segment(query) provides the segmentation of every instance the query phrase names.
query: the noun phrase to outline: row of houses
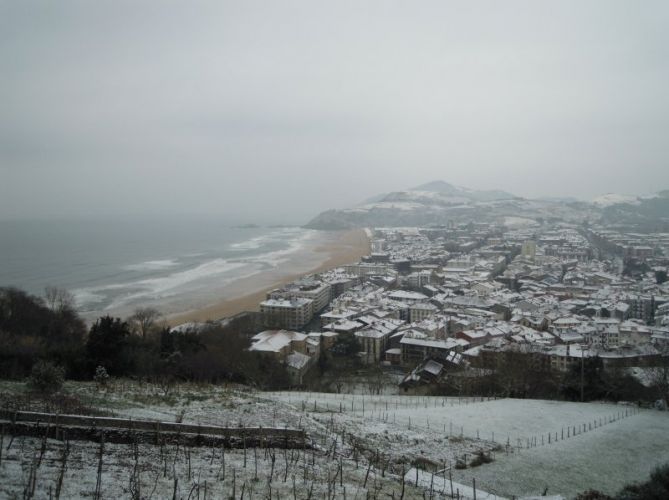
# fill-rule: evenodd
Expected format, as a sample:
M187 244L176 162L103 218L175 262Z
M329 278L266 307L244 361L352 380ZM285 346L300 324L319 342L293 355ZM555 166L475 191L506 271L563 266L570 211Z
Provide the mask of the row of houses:
M360 360L370 364L384 363L410 370L428 360L440 362L456 358L467 362L458 366L480 366L481 359L517 349L555 370L567 370L579 356L599 355L612 363L644 362L661 352L661 345L669 345L669 333L657 318L669 318L669 285L652 280L650 275L639 279L623 276L617 261L596 258L601 254L582 233L580 229L559 224L547 229L536 225L514 229L475 225L445 229L398 228L374 230L373 252L361 262L297 281L267 294L259 309L268 328L260 337L254 339L253 350L274 353L301 381L327 344L331 344L339 335L357 339Z

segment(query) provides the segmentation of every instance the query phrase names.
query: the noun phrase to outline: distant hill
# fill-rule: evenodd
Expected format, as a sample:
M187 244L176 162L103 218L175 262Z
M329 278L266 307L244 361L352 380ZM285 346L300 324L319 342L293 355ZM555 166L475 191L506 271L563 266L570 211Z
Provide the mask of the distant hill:
M455 186L444 181L433 181L413 188L409 191L423 191L437 193L445 197L451 196L454 197L464 197L473 201L488 201L510 199L515 199L519 197L504 191L498 190L490 190L486 191L474 190L462 187Z
M655 194L646 196L632 197L620 197L620 195L606 195L611 202L602 207L602 222L609 224L620 224L633 225L637 226L641 229L665 231L669 230L669 190L662 190Z
M443 181L434 181L403 191L393 192L371 198L360 205L346 209L325 211L317 216L308 223L307 227L317 229L341 229L376 226L391 226L442 225L452 222L479 220L504 220L511 217L536 219L556 217L565 218L570 220L582 218L590 205L576 202L569 203L540 200L528 200L501 190L477 190L453 185Z
M637 197L628 195L623 195L615 193L606 193L608 194L601 195L593 199L592 202L594 204L601 207L606 207L619 204L638 204Z
M477 190L454 185L444 181L437 180L406 190L377 195L354 207L323 212L307 223L308 228L335 230L361 227L446 225L450 222L494 221L506 224L511 227L522 221L533 223L545 220L557 219L579 224L585 220L596 221L606 224L633 224L643 228L658 230L669 230L669 189L647 196L633 196L610 193L599 196L589 202L580 201L568 196L536 199L526 199L501 190Z
M514 195L500 190L479 191L453 185L444 181L433 181L410 189L406 191L387 193L376 195L365 200L360 205L368 205L385 201L391 201L404 198L405 199L410 198L416 200L422 198L429 197L434 199L435 194L444 200L449 198L461 201L465 199L472 201L489 201L507 199L514 199L519 198ZM432 193L427 196L426 193Z

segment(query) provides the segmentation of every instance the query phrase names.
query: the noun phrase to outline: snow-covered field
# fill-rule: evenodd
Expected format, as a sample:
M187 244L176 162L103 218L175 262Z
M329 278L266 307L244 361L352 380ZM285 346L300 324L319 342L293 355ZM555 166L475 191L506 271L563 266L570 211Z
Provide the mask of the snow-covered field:
M351 498L399 496L405 471L415 466L431 473L451 467L452 480L469 486L474 480L480 489L508 498L547 493L571 497L591 487L613 494L625 483L644 480L655 466L669 461L669 414L625 405L506 399L347 395L298 392L263 393L240 387L182 385L164 395L157 386L122 383L107 391L97 391L93 384L68 384L67 390L92 406L118 416L219 425L305 428L315 452L276 450L273 474L271 454L264 450L247 450L246 467L242 450L227 450L223 467L223 449L183 448L140 445L136 457L132 446L105 444L101 477L103 498L128 498L137 487L137 473L144 498L171 498L177 477L177 498L204 497L205 480L209 498L229 497L234 487L237 499L245 488L245 498L268 498L270 486L273 496L310 498ZM6 434L0 471L0 498L21 497L34 469L39 497L48 498L55 490L61 470L63 443L49 439L40 466L36 468L42 445L40 439L16 437L9 448ZM73 441L64 476L62 498L92 497L97 479L99 444ZM423 497L423 490L405 483L405 498ZM472 459L483 453L493 461L472 467ZM0 393L20 389L0 382Z
M546 445L550 434L552 443L556 432L560 440L575 433L587 432L617 420L631 416L637 411L634 407L623 405L592 403L585 404L555 401L509 399L406 396L372 396L282 392L278 393L267 393L267 396L289 404L300 410L315 412L329 411L351 413L371 421L391 422L407 429L427 430L432 429L448 434L473 438L488 439L504 444L508 442L517 447L519 439L525 447L526 442L533 439L541 442L541 435L545 436Z
M478 450L493 451L494 462L477 467L452 470L453 479L469 485L474 478L481 488L489 492L508 497L539 494L548 489L549 494L562 494L569 498L591 487L612 494L628 483L645 480L655 466L669 462L669 413L638 409L626 404L584 403L516 399L482 400L459 398L366 396L363 415L361 396L306 393L274 393L267 395L314 414L331 411L335 421L357 435L376 443L390 454L403 454L423 457L422 463L452 464L466 453L471 454Z
M650 410L640 410L631 405L603 403L582 403L513 399L494 400L462 398L380 396L360 396L308 393L273 393L267 395L313 415L331 413L335 422L378 446L391 455L410 455L415 462L417 457L424 457L418 462L451 465L466 453L471 456L477 450L493 451L493 463L462 469L452 468L453 480L470 485L475 478L479 487L489 492L508 497L539 494L545 492L572 497L585 490L593 488L612 494L628 483L644 480L657 465L669 462L669 413Z
M667 414L648 410L632 417L581 435L574 439L560 441L550 446L532 448L509 456L501 456L495 463L475 469L459 471L453 477L467 485L473 476L482 488L507 495L542 491L547 487L549 494L559 493L571 497L584 490L594 488L612 495L627 483L645 480L655 466L669 462L669 420Z

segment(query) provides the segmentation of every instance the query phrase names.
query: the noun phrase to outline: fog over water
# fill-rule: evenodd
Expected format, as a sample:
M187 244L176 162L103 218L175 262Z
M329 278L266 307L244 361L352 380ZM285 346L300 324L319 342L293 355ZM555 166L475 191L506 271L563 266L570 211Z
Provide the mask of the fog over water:
M212 214L242 222L303 223L321 210L348 206L380 192L403 189L438 178L477 189L502 189L523 196L572 196L588 198L607 192L641 194L669 187L669 97L669 3L662 1L507 1L235 2L219 1L6 1L0 1L0 218L7 219L94 217L105 215Z

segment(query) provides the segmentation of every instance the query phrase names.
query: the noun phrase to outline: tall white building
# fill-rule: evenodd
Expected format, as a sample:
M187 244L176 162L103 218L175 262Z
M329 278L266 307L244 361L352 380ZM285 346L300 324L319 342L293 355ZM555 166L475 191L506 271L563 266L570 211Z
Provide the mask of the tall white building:
M527 240L523 242L521 252L522 256L527 258L533 261L536 257L536 242L533 240Z
M260 303L260 311L263 317L265 324L272 327L280 327L288 329L300 329L310 322L313 317L313 300L304 298L296 298L292 299L268 299Z

